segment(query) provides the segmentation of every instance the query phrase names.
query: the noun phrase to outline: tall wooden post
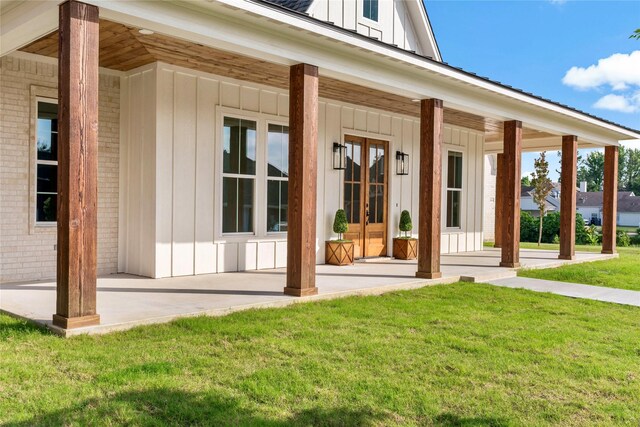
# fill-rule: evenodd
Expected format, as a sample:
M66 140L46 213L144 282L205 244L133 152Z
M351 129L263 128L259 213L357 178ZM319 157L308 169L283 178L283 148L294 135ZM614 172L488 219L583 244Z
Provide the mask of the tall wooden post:
M314 295L318 292L315 284L316 234L317 161L318 115L318 67L306 64L296 64L290 68L289 147L288 231L287 236L287 280L284 294L296 296Z
M519 259L520 225L521 169L522 131L522 123L519 121L508 121L504 123L504 160L503 158L505 172L504 187L504 199L503 203L504 209L502 245L502 250L500 266L514 268L520 266Z
M63 328L71 328L99 324L99 316L96 312L97 215L98 94L99 28L99 12L97 7L74 1L67 1L59 6L59 72L58 76L59 100L58 186L57 229L57 310L53 317L53 324Z
M614 254L616 250L617 200L618 172L618 147L612 146L605 147L604 172L603 197L602 239L602 254Z
M577 174L577 136L569 135L564 135L562 139L561 184L560 234L560 248L559 259L568 260L575 260L576 213L576 196Z
M504 154L500 153L497 154L496 177L495 209L494 238L494 247L501 248L502 246L504 214L504 193L505 177Z
M415 276L422 278L433 279L442 277L440 267L441 225L441 194L442 188L441 184L443 125L443 101L438 99L421 99L420 147L419 196L419 223L418 268Z

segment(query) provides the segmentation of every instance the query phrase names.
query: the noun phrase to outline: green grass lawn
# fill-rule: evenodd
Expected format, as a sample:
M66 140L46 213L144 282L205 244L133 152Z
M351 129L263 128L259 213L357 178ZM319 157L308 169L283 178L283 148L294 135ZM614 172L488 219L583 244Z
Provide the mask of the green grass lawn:
M535 270L522 270L518 271L519 276L566 282L572 282L600 286L640 291L640 247L618 247L619 258L610 260L562 266L558 268ZM576 247L576 251L595 251L600 252L601 246L596 246L581 245ZM537 249L537 243L522 243L520 248ZM550 244L544 244L539 248L557 250L559 245Z
M640 413L640 309L631 307L483 285L458 283L370 297L355 297L276 309L247 311L220 318L193 318L104 336L61 339L9 317L0 315L0 424L25 426L40 425L432 425L478 426L483 425L639 425Z

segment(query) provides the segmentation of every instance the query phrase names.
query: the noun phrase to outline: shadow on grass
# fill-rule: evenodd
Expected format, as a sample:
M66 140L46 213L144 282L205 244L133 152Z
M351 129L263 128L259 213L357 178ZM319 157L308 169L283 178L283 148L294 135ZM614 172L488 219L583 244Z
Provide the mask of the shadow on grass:
M11 320L4 321L0 321L0 339L17 338L24 338L29 335L33 334L42 335L52 335L50 331L45 327L26 320L13 317L4 313L0 313Z
M139 391L126 392L107 397L90 399L76 406L37 416L22 422L10 422L3 425L24 427L29 426L91 425L142 425L146 426L167 425L205 425L209 426L236 425L281 426L292 425L318 425L331 426L380 424L386 417L382 414L367 410L354 410L346 408L325 409L323 408L303 410L284 420L271 419L252 409L244 407L234 399L211 394L192 393L183 391L161 388Z
M345 407L333 408L314 408L302 410L283 420L270 418L242 405L235 399L212 394L195 393L163 388L119 393L109 397L89 399L76 406L40 415L22 422L10 422L3 425L20 427L33 426L88 425L141 425L145 426L168 425L215 425L252 425L277 427L294 425L307 426L358 426L395 424L399 421L389 414L367 408L354 409ZM443 426L477 426L484 425L499 426L506 425L503 421L491 418L462 418L448 413L433 418L429 424Z

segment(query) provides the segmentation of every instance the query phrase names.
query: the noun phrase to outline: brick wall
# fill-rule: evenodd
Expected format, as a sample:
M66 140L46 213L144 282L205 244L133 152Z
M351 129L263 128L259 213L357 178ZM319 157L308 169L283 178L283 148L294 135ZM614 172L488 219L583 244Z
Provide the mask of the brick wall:
M0 282L48 279L55 278L56 266L56 228L49 226L36 226L34 219L35 206L34 169L34 138L32 128L34 124L34 96L57 97L57 66L49 61L39 62L20 57L6 56L0 59ZM117 269L118 229L119 153L120 77L100 74L99 101L98 216L98 274L116 273Z

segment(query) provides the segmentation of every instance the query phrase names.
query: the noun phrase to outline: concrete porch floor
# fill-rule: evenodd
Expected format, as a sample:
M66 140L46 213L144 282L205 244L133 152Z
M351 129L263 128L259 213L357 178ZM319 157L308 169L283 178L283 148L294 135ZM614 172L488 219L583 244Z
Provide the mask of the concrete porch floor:
M140 325L167 322L177 318L201 315L221 316L236 311L254 308L286 306L293 303L355 295L373 295L395 290L413 289L428 285L452 283L460 280L482 282L516 276L515 269L499 268L500 249L486 248L482 251L442 256L442 278L433 280L416 279L416 261L404 261L387 258L361 261L351 266L338 267L320 264L317 268L318 295L299 298L284 295L285 269L280 269L156 279L152 279L123 274L105 276L98 278L97 310L101 317L100 325L64 331L51 325L51 319L55 309L55 281L47 281L0 284L0 311L44 325L60 335L96 334L128 329ZM558 261L556 251L534 250L520 250L521 268L549 268L571 263L589 262L618 256L593 253L579 253L574 261Z

